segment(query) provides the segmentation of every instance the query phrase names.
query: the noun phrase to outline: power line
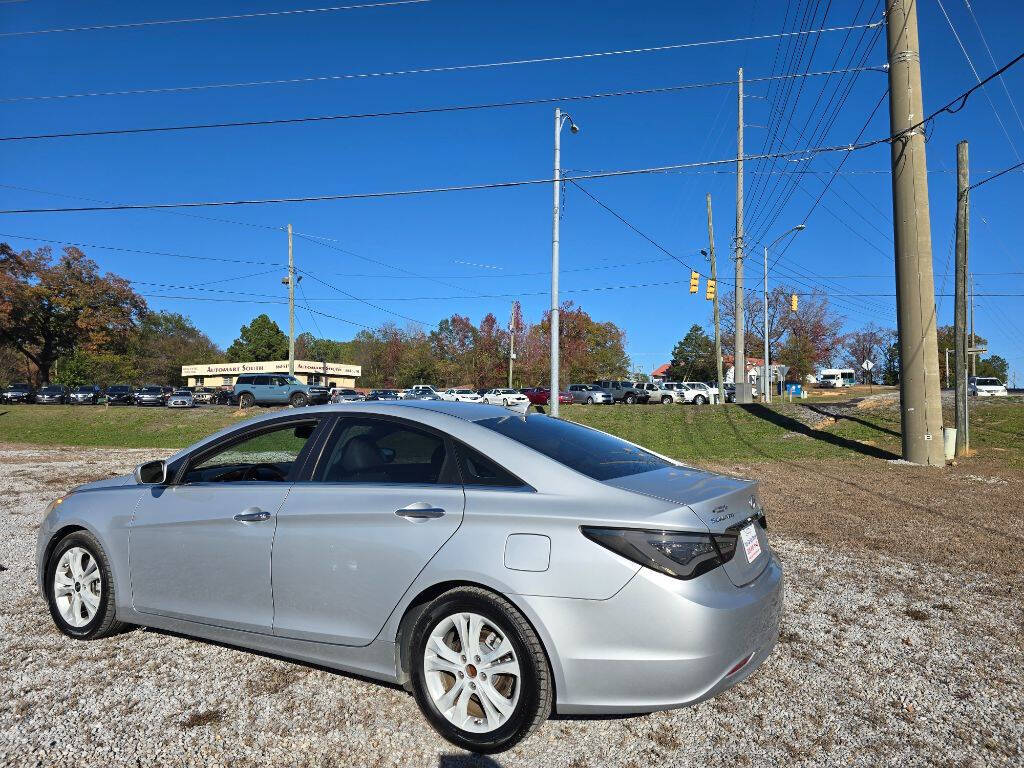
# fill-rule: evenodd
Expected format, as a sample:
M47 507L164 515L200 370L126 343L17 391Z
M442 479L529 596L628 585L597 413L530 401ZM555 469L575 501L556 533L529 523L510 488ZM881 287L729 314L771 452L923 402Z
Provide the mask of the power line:
M91 97L175 93L220 89L243 88L264 86L379 78L412 75L458 72L501 68L515 66L595 59L627 55L634 55L747 42L790 36L805 36L846 30L851 27L834 27L781 34L771 34L661 45L639 48L614 50L471 64L440 66L361 73L352 73L250 81L107 91L82 92L67 94L9 97L0 99L0 103L47 100L60 100ZM883 22L879 21L854 27L859 28L880 27Z
M992 66L997 66L993 53L987 41L986 37L969 1L964 0L964 4L976 28L980 38L985 48ZM1018 123L1024 132L1024 123L1018 110L1016 104L1007 87L1004 78L1000 76L999 80L1006 96L1017 118Z
M351 300L364 304L384 313L421 325L427 325L427 323L417 319L406 316L388 309L356 296L336 286L321 279L314 274L305 270L297 269L295 270L315 281L347 297Z
M243 20L257 18L315 14L341 11L378 8L425 3L431 0L392 0L388 2L367 3L351 5L250 13L242 14L133 22L98 25L31 30L0 33L0 37L34 36L47 34L144 28L154 26L179 25L196 23Z
M237 121L229 121L132 128L122 128L7 136L0 137L1 142L140 134L246 127L256 127L347 120L374 119L463 112L581 101L632 96L663 94L698 89L732 86L738 84L736 80L715 81L557 97L544 97L484 103L456 105L385 111ZM767 77L745 79L746 84L793 78L811 78L852 71L848 69L778 75ZM858 70L884 72L885 66L865 66Z
M1012 166L995 173L972 185L967 189L970 191L978 188L1002 176L1020 168L1024 167L1024 161L1021 161Z

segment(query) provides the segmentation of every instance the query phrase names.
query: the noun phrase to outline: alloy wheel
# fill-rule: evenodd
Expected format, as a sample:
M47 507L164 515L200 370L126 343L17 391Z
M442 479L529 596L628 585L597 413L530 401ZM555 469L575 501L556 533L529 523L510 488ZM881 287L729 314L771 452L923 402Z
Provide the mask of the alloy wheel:
M457 728L474 733L487 733L495 730L507 722L515 710L520 696L522 673L514 648L505 631L494 622L476 613L462 612L447 616L435 625L427 640L423 658L423 668L427 691L436 709Z
M53 579L53 591L55 604L62 618L71 626L77 628L84 627L92 621L99 609L102 595L102 578L98 561L86 548L75 546L63 553L57 565Z

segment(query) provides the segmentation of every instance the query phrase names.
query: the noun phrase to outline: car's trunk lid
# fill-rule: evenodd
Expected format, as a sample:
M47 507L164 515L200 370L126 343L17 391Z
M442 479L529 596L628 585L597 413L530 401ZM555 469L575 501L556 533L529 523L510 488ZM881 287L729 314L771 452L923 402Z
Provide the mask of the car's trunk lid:
M757 483L681 466L676 466L605 481L608 485L688 507L714 533L728 533L737 535L736 552L723 568L735 586L742 586L754 580L765 568L770 558L770 553L764 527L756 521L757 511L750 506L750 498L757 493ZM751 527L743 536L740 532Z

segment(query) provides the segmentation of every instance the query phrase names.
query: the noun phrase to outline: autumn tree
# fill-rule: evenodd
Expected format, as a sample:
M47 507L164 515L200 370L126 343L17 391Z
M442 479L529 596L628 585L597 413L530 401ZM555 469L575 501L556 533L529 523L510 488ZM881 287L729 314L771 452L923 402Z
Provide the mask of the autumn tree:
M18 351L33 363L40 382L48 382L57 359L79 349L90 351L118 349L130 335L136 321L146 308L144 300L132 290L129 281L110 273L100 274L97 264L75 247L65 247L61 256L55 260L49 248L17 253L6 243L0 243L0 342Z
M866 360L870 360L877 365L889 341L891 332L870 323L858 331L845 334L842 339L843 362L849 367L860 372L865 383L874 383L876 376L880 376L882 372L880 367L869 372L862 369L862 363Z
M775 360L789 367L788 378L801 380L817 368L830 366L841 347L841 330L844 318L832 312L826 295L821 292L799 296L797 312L788 311L783 321L786 329L786 337Z

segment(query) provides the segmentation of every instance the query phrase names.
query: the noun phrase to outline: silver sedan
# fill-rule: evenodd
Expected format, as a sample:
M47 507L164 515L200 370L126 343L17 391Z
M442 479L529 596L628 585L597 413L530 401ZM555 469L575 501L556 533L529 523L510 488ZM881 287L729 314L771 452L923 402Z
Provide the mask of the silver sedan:
M782 571L766 537L767 526L754 483L692 469L602 432L539 414L520 415L495 406L433 401L350 403L271 413L225 429L167 459L141 464L132 475L87 484L51 503L39 532L38 581L55 624L65 634L85 641L105 637L128 625L148 626L262 651L406 686L429 722L449 741L474 752L501 752L524 738L551 713L596 715L653 711L691 705L716 695L748 677L769 655L777 639L782 596Z

